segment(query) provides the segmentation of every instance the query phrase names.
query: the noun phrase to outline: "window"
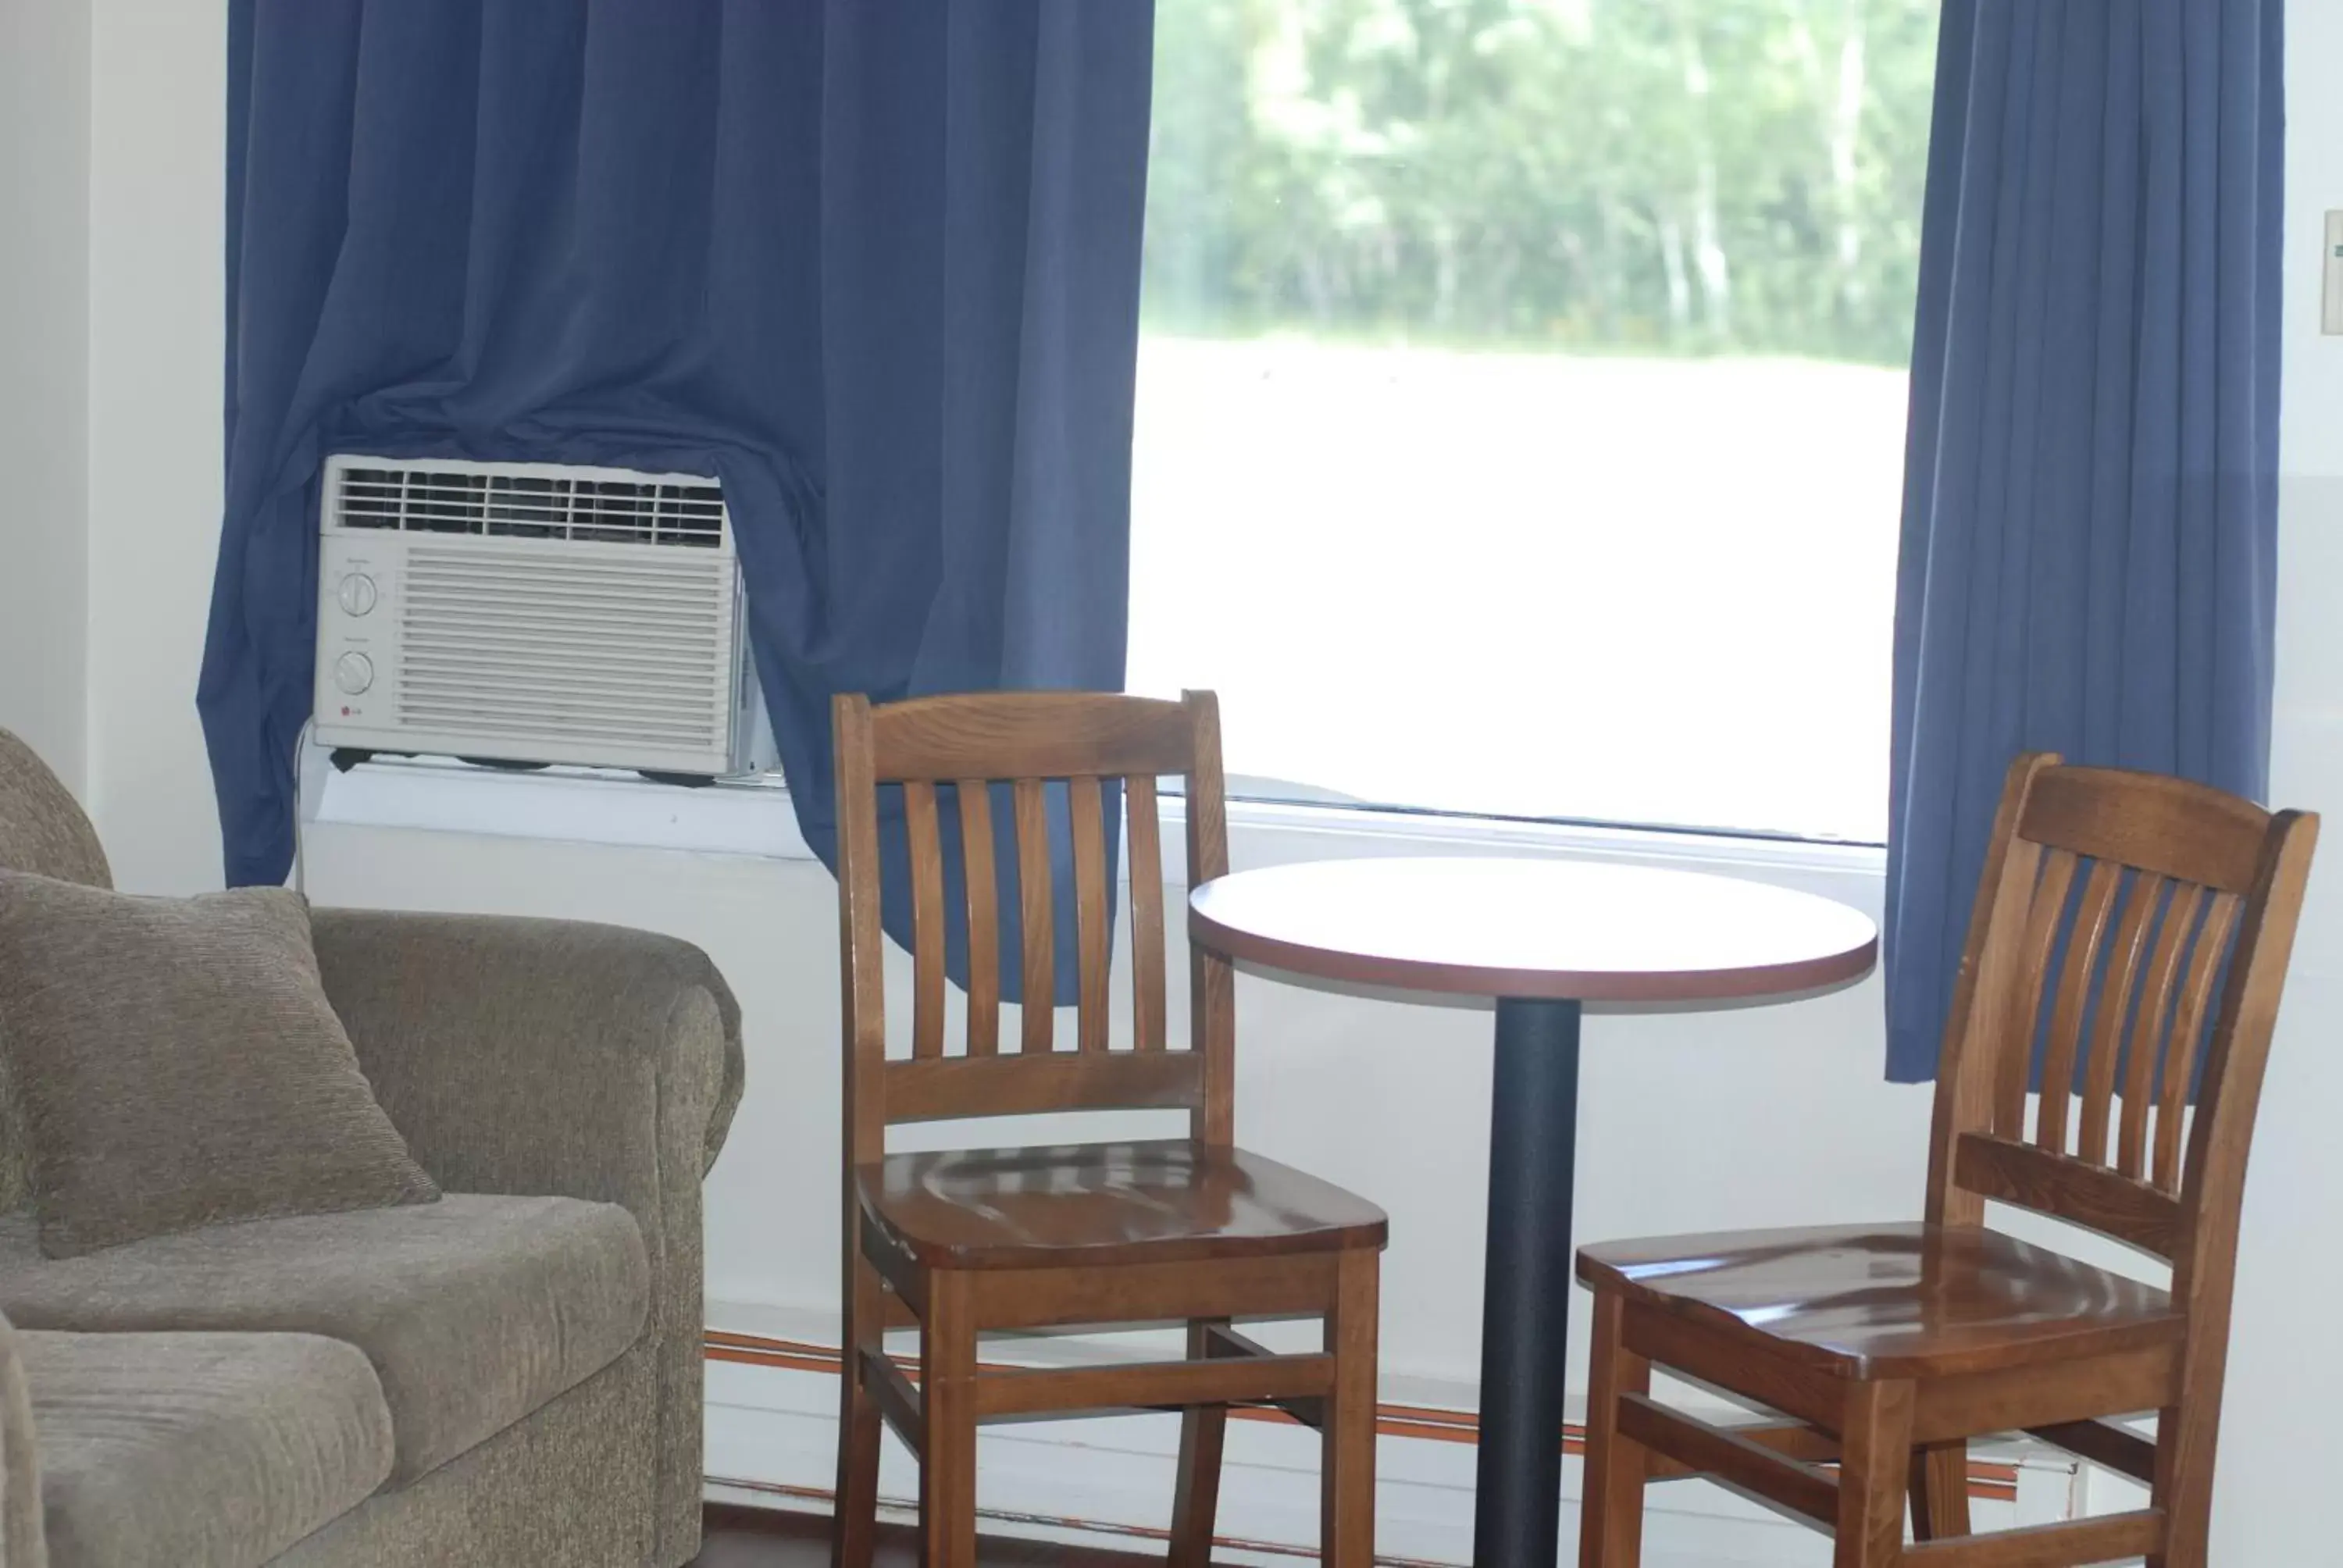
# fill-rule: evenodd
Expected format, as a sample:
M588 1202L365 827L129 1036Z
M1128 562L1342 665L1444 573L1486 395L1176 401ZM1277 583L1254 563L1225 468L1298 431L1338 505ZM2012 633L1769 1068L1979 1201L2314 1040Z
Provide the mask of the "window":
M1218 689L1232 789L1255 796L1878 839L1885 831L1894 568L1936 0L1163 0L1159 27L1134 476L1131 681L1133 689Z

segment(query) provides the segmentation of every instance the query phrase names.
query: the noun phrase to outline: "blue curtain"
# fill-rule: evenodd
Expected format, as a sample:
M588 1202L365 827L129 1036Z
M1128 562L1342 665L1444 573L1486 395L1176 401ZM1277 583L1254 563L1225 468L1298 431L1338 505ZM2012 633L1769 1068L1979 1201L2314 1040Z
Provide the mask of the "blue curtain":
M736 523L758 658L805 835L834 858L828 699L1001 688L1121 688L1124 666L1130 438L1152 41L1151 1L714 0L234 0L230 12L226 510L199 697L234 883L281 881L290 865L295 738L310 709L318 470L332 451L606 464L719 476Z
M2272 682L2283 116L2280 64L2284 0L1946 0L1926 201L1895 639L1892 796L1885 929L1889 1078L1912 1082L1934 1076L1946 1009L2004 769L2017 750L2049 748L2080 761L2174 772L2257 797L2266 785Z

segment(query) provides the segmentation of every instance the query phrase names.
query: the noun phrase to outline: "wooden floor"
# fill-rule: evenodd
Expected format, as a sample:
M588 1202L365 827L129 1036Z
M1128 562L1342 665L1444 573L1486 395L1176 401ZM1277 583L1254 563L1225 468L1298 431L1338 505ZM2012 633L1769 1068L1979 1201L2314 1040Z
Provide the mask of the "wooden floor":
M828 1568L830 1523L827 1515L751 1509L713 1503L707 1506L705 1544L691 1568ZM986 1538L980 1541L980 1561L989 1568L1160 1568L1161 1558L1025 1541ZM907 1525L880 1524L876 1568L913 1568L919 1560L916 1532Z

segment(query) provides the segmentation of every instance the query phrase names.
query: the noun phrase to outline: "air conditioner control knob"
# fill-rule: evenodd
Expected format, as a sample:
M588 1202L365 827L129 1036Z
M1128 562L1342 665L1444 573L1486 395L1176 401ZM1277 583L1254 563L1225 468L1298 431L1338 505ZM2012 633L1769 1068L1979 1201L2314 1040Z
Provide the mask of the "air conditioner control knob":
M343 693L355 696L364 692L370 687L375 673L371 661L366 655L355 652L347 652L338 658L334 668L335 684Z
M337 598L341 608L350 616L360 617L369 613L378 601L377 585L370 577L362 572L354 572L341 578L337 590Z

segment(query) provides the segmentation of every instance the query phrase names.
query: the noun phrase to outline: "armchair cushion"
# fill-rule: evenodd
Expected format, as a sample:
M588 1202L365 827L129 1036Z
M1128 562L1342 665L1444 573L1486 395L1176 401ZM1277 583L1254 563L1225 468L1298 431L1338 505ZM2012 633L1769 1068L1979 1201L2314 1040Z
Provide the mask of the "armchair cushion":
M283 1332L323 1335L355 1345L373 1366L395 1430L394 1483L402 1485L524 1418L618 1358L643 1332L650 1287L641 1236L623 1208L562 1198L450 1194L438 1204L270 1220L155 1238L69 1260L42 1258L23 1218L0 1219L0 1312L19 1329L127 1332Z
M26 1332L16 1336L39 1442L48 1568L244 1568L270 1558L359 1503L379 1487L392 1465L392 1422L374 1372L358 1350L333 1340L303 1334L94 1334Z
M57 1258L219 1221L431 1201L439 1195L377 1102L319 980L305 900L283 889L246 889L181 900L134 897L29 873L0 870L0 1041L27 1125L42 1250Z

